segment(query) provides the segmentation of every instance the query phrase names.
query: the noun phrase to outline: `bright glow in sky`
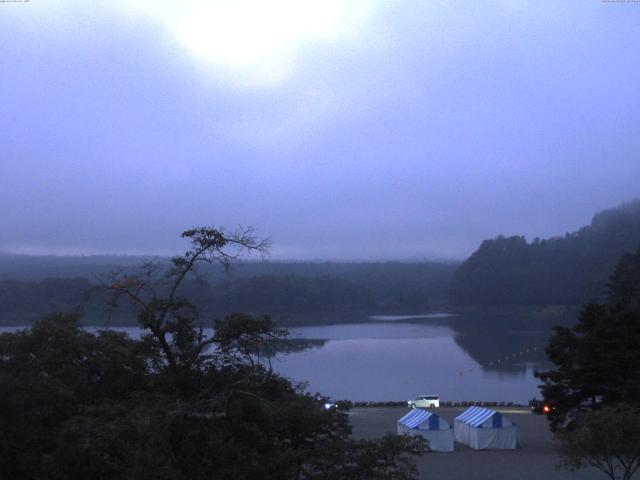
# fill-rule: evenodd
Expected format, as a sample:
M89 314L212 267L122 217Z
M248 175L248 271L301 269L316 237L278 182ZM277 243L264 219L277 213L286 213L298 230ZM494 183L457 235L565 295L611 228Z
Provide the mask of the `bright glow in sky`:
M570 232L589 222L594 212L639 196L640 159L639 35L640 9L637 4L576 0L495 0L458 2L439 0L36 0L0 6L0 63L3 72L0 93L0 205L8 206L0 217L0 250L61 253L126 252L171 254L184 246L176 234L193 225L253 225L259 234L273 238L273 258L326 259L465 258L485 239L501 234L544 238Z
M302 48L310 44L338 42L357 32L376 2L356 0L219 0L211 2L185 1L165 3L157 2L143 3L137 6L161 23L176 39L184 47L200 60L210 64L220 73L220 67L236 84L257 86L282 83L290 75L296 55Z

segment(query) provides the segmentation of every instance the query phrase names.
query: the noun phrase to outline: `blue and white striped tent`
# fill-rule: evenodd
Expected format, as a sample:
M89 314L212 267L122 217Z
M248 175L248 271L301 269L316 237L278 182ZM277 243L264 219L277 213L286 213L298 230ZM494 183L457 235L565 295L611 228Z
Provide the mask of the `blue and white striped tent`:
M452 428L448 422L432 412L417 408L412 410L398 420L397 425L398 434L411 435L421 435L429 441L429 448L434 451L453 451L453 433Z
M467 445L475 449L516 449L517 435L516 425L500 413L491 409L480 407L470 407L454 419L454 433L456 441Z

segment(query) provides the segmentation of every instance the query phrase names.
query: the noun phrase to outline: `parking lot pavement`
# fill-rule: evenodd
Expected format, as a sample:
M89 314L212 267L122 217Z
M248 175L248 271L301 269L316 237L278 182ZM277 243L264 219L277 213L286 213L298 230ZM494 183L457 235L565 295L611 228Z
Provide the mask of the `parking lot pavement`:
M455 442L455 452L432 452L416 459L422 478L445 480L484 479L491 480L596 480L606 478L602 473L594 469L587 469L576 472L569 472L555 468L559 460L556 447L544 416L533 414L526 408L496 408L514 422L518 430L518 448L514 450L485 450L477 451ZM404 407L362 407L352 409L349 413L354 438L376 438L388 433L396 434L397 420L409 410ZM452 424L455 417L465 409L459 408L439 408L434 411Z

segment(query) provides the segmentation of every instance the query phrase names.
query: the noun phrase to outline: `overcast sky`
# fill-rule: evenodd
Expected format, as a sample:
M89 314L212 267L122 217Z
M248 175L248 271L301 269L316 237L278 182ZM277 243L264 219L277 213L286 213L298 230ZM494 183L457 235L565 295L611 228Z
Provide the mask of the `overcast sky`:
M220 226L253 225L259 234L273 238L272 259L389 259L464 258L484 239L503 234L547 237L578 229L597 211L640 195L640 3L591 0L543 0L429 1L372 0L98 1L33 0L23 3L0 3L0 250L35 253L175 253L185 248L177 236L187 227L204 224Z

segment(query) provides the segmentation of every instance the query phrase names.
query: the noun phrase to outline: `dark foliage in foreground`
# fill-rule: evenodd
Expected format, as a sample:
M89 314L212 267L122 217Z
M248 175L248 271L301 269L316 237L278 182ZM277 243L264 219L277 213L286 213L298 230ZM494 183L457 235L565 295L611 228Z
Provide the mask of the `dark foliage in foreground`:
M561 445L562 467L577 471L587 465L596 468L612 479L630 479L640 466L640 348L640 247L635 254L623 255L610 279L608 301L603 304L590 304L584 307L575 326L570 328L557 327L545 350L557 369L535 374L543 381L541 388L546 403L552 407L549 417L551 427Z
M636 408L623 403L605 407L595 410L582 412L576 419L571 429L558 432L557 436L561 444L562 467L573 471L578 470L588 465L597 469L606 475L612 480L630 480L640 466L640 411Z
M556 364L556 369L536 374L544 382L541 388L545 400L555 406L550 418L552 428L557 431L570 426L572 421L583 412L622 402L640 406L640 322L640 247L635 254L623 256L611 278L609 299L605 304L590 304L584 307L576 325L570 328L557 327L546 349L548 356Z
M111 331L88 333L79 327L77 316L57 314L35 324L32 329L0 336L0 479L106 479L196 480L201 479L412 479L417 472L410 456L425 451L425 440L392 436L374 441L352 441L346 414L324 409L322 403L269 368L271 345L282 341L287 332L275 327L269 319L256 319L247 315L232 315L216 323L214 338L205 338L197 310L178 294L178 286L202 262L229 262L244 250L259 250L264 246L245 231L230 235L215 229L202 228L184 232L193 247L183 256L174 258L170 270L164 270L152 263L144 265L136 275L115 272L107 285L115 300L126 299L136 307L137 318L145 333L139 341Z
M256 341L264 342L273 331L269 322L241 316L229 317L219 323L219 353L187 366L179 362L176 369L167 365L160 352L147 342L130 340L123 334L106 331L93 334L83 331L72 316L54 315L28 330L0 336L0 468L2 479L129 479L292 478L309 479L414 478L416 470L408 454L424 452L425 445L417 440L389 436L378 441L354 441L349 438L350 431L345 413L323 409L323 403L301 391L257 362L252 347Z

